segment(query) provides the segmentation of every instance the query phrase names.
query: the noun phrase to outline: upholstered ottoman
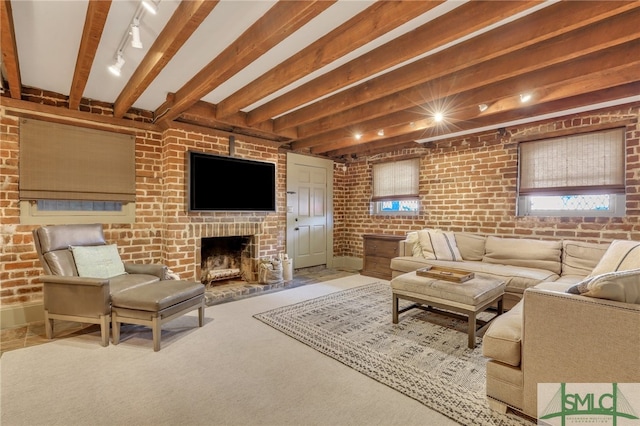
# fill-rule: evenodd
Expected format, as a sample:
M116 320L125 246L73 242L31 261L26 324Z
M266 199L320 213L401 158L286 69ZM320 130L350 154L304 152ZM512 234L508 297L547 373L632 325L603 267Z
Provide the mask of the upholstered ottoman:
M204 285L198 282L178 280L165 280L153 284L131 288L113 294L111 298L112 306L112 321L113 343L118 345L120 337L120 323L126 323L149 326L152 328L154 351L160 351L161 325L190 311L199 309L199 326L203 327L204 317Z
M457 313L464 314L468 320L468 348L475 348L476 333L485 328L492 319L502 314L505 282L494 278L479 276L462 283L452 282L428 277L418 276L415 271L398 276L391 281L392 293L392 320L394 324L398 323L398 315L411 309L416 308L461 318ZM477 320L477 315L493 305L497 306L497 313L490 321ZM409 300L416 303L399 310L399 299ZM476 329L477 323L481 325L480 329Z

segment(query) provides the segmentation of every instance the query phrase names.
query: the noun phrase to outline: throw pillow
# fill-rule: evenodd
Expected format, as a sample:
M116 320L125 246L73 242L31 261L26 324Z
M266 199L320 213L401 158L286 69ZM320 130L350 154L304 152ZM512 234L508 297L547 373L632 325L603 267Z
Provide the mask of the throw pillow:
M419 242L422 249L423 258L430 259L456 261L461 261L463 260L456 243L455 237L453 232L447 232L439 230L420 230L418 233Z
M596 266L588 276L588 278L597 276L604 273L627 270L640 268L640 241L614 240L610 245Z
M125 269L118 252L117 246L114 244L110 245L90 246L70 246L79 276L83 277L102 278L108 278L125 274Z
M408 232L406 240L407 244L410 244L412 252L412 256L415 257L423 257L422 251L422 247L421 247L419 242L418 233L416 232Z
M590 297L605 299L623 302L640 304L640 269L606 273L590 278L588 278L572 287L567 290L568 293L577 294Z

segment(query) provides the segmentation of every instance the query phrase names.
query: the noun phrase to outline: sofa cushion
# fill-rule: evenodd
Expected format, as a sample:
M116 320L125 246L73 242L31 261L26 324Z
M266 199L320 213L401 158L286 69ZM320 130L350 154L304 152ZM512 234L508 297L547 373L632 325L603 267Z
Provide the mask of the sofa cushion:
M484 356L509 365L515 366L519 366L521 361L522 319L523 302L519 302L511 309L507 312L497 317L490 325L483 338L482 351Z
M423 258L430 259L445 260L462 261L462 257L457 247L456 240L453 232L449 232L437 230L424 230L418 231L418 237L419 243L422 249Z
M622 302L640 304L640 269L611 272L588 278L580 283L573 286L567 290L568 293L577 294L590 297L612 300Z
M551 271L559 275L561 271L561 259L562 241L547 241L530 239L508 238L504 238L489 236L487 238L485 247L486 253L483 259L484 262L525 267Z
M160 278L158 276L147 274L123 274L109 279L110 287L110 292L112 295L119 292L156 282L160 281Z
M464 260L481 261L485 253L485 249L486 237L484 236L470 233L454 232L456 243L461 255Z
M79 276L83 277L104 278L108 278L126 273L123 262L121 261L116 244L109 245L89 246L70 246Z
M587 277L594 277L606 273L640 268L640 241L614 240L610 245L596 266Z
M562 245L562 276L569 275L574 275L587 277L597 265L609 246L609 243L604 244L583 242L581 241L563 240Z
M469 272L472 272L500 279L506 282L506 292L513 293L522 294L526 288L532 287L541 282L546 281L554 281L560 277L551 271L539 269L489 263L481 261L467 261L461 262L419 258L417 257L406 256L404 257L396 257L391 260L391 269L400 272L411 272L427 266L439 266L457 269Z

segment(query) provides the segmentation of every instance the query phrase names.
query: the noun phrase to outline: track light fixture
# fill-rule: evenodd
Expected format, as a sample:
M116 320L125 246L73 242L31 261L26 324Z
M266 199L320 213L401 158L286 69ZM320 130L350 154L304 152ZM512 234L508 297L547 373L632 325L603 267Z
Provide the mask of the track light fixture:
M143 15L148 11L151 13L156 14L159 0L143 0L145 1L140 1L131 21L127 27L116 52L116 63L108 67L109 71L118 77L125 62L123 58L124 52L129 45L129 41L132 48L143 49L140 30L140 26Z
M156 13L157 15L157 5L154 1L150 0L143 0L142 3L142 4L147 11L155 15Z
M122 67L124 65L125 61L124 59L121 51L118 51L115 63L108 67L108 69L112 74L116 76L120 76Z
M139 18L135 18L133 23L131 26L131 46L134 48L141 49L144 47L143 46L140 35Z

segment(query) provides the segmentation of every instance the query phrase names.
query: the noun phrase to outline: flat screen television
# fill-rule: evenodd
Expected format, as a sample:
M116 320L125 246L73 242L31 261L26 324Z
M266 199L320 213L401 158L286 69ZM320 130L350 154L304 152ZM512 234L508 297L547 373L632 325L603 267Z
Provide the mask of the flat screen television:
M275 164L267 162L220 155L215 155L192 151L188 151L187 165L188 175L188 207L190 211L276 211L276 169Z

